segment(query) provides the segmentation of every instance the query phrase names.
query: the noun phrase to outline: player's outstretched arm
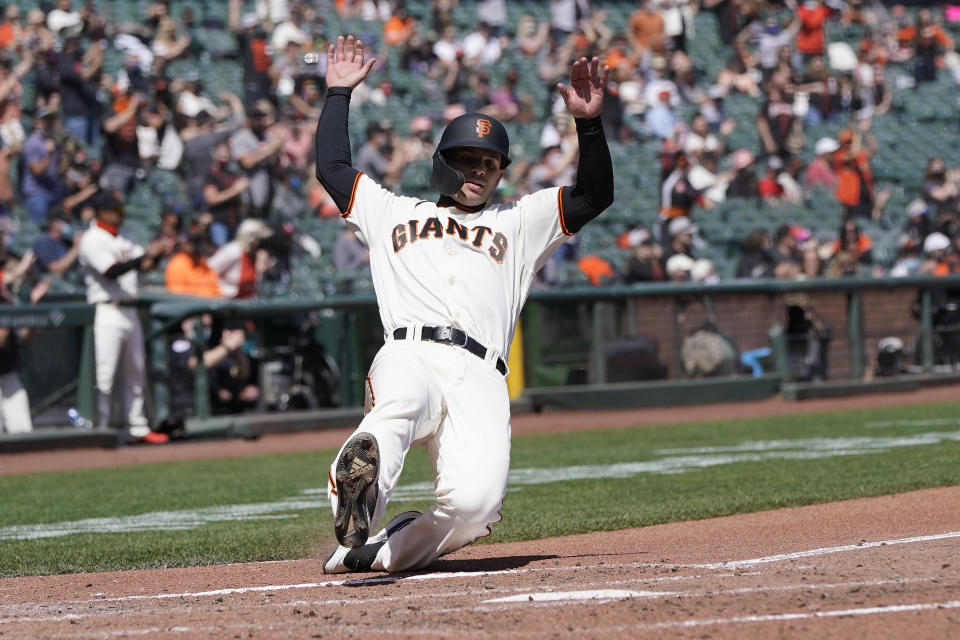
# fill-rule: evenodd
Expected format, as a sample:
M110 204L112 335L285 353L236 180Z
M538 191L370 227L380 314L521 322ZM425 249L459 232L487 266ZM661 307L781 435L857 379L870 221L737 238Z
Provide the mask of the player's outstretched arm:
M557 88L568 110L575 119L580 151L575 185L571 188L563 188L560 197L564 229L570 233L575 233L613 203L614 187L612 162L600 118L609 69L605 64L601 69L598 57L589 61L585 58L575 61L571 67L570 84L558 83Z
M319 118L315 141L317 162L316 167L317 178L331 196L342 213L348 212L353 191L359 172L353 167L348 128L349 103L352 90L365 79L376 59L364 60L364 51L362 42L349 35L338 37L337 42L328 46L326 80L328 86L326 102Z

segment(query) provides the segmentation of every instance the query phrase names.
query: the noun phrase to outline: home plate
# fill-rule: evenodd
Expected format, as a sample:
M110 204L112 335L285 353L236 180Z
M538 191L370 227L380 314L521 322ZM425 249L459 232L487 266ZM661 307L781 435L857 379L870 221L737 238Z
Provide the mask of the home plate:
M497 603L551 601L582 600L603 600L648 597L660 597L672 595L672 594L664 592L621 590L587 590L585 591L549 592L522 594L483 601L486 603Z

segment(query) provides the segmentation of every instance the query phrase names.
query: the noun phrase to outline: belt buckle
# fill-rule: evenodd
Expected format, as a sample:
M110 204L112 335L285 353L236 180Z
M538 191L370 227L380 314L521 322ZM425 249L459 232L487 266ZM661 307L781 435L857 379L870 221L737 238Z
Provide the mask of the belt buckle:
M434 335L434 340L440 342L453 342L453 328L449 326L439 326L441 327L436 327Z

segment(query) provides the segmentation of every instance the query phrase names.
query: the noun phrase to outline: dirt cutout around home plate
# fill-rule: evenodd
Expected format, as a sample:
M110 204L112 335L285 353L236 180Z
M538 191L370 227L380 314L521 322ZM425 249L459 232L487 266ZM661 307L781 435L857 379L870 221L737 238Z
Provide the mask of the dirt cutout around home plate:
M320 570L321 556L305 560L177 569L82 574L0 580L0 638L364 638L759 638L782 637L851 638L960 638L960 486L887 496L619 531L515 543L470 546L441 560L427 571L396 575L374 573L324 577Z

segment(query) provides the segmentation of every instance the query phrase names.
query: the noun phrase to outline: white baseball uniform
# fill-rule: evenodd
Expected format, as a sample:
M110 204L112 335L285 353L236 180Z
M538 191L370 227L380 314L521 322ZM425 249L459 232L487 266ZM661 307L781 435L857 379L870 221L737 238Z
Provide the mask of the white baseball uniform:
M374 359L366 381L366 415L356 431L375 435L380 449L379 498L370 526L375 531L398 481L407 451L417 442L426 444L435 473L436 502L411 524L390 537L373 562L372 569L394 571L422 567L490 532L489 525L498 520L508 474L510 442L510 405L505 379L506 361L515 326L537 270L569 234L563 224L558 188L543 189L512 204L490 205L478 212L392 194L360 173L345 218L369 248L371 270L386 342ZM423 327L453 327L486 348L484 359L459 346L421 340ZM335 461L331 469L328 491L336 513Z
M95 221L81 239L79 251L79 262L84 270L88 302L96 305L94 324L94 336L96 371L98 426L105 427L109 425L111 400L115 383L121 383L127 425L132 436L141 437L150 431L144 411L146 375L143 332L135 303L139 288L139 269L132 269L116 278L107 277L105 273L111 266L144 256L144 249L108 226Z

